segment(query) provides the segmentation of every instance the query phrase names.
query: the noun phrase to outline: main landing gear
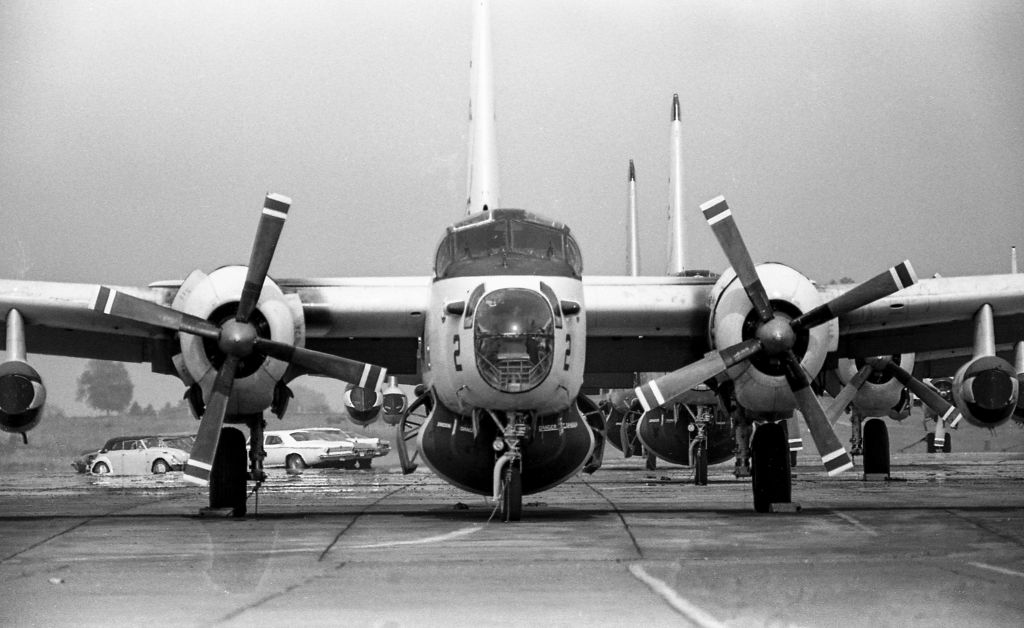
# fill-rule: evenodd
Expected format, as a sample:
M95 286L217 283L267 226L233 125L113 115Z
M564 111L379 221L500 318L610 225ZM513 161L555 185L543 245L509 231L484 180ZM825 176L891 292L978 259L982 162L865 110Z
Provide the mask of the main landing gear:
M263 432L266 424L261 415L246 421L250 430L250 450L247 455L245 436L240 429L230 426L223 427L218 441L216 453L209 480L209 511L225 511L229 509L232 516L241 517L247 513L248 481L252 480L257 483L257 487L267 478L263 469L263 461L266 455L263 446Z
M789 448L786 432L781 424L774 422L759 423L754 431L750 446L751 454L751 471L754 505L755 511L761 513L769 512L773 504L790 503L792 488Z

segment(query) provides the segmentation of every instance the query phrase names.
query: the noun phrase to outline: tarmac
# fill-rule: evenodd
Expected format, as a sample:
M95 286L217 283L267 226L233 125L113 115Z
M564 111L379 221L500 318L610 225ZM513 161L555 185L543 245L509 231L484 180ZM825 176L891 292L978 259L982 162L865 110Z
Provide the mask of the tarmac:
M760 515L753 512L749 479L735 479L730 464L711 467L708 486L693 486L691 469L667 466L648 472L639 458L624 459L615 451L596 474L579 476L550 491L524 497L522 522L503 524L489 500L455 489L424 469L403 477L394 459L379 459L372 470L308 470L299 476L272 469L270 479L249 502L250 514L242 519L199 517L206 492L183 482L179 474L118 478L63 473L45 477L23 473L0 476L0 626L220 625L501 626L1024 626L1024 453L896 454L890 481L865 481L858 471L829 479L809 455L794 469L793 500L800 509Z

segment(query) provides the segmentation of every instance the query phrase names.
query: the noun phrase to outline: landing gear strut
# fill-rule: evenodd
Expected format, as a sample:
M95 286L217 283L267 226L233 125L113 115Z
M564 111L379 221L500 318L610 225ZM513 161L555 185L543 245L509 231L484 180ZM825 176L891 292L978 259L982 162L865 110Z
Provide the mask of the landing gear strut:
M503 437L495 440L495 451L504 451L495 463L495 499L501 498L501 511L503 522L520 521L522 512L522 481L521 477L522 455L520 443L530 437L530 427L526 421L527 417L521 414L515 414L510 417L503 431Z
M708 482L708 444L707 427L713 416L714 408L709 406L697 406L697 412L691 412L693 421L690 425L694 432L690 447L690 459L694 469L694 484L698 486L706 486Z

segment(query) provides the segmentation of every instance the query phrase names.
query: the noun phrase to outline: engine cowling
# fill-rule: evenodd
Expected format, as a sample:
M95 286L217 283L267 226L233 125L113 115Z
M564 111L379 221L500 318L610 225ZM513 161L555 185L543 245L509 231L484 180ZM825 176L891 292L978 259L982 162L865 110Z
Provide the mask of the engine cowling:
M854 406L863 416L874 417L889 416L896 419L906 418L909 414L899 412L907 399L904 385L889 373L875 370L868 378L858 391L852 402ZM847 385L857 372L865 366L866 361L862 359L843 359L838 360L836 375L843 385ZM915 363L915 354L891 355L891 361L908 372L913 372Z
M46 389L37 371L24 361L11 360L0 364L0 430L23 434L38 425L46 399Z
M749 411L777 414L791 413L796 407L795 399L788 385L780 361L766 356L756 356L729 369L728 374L734 380L737 400ZM720 349L731 346L753 337L756 330L757 314L733 270L729 269L719 278L710 294L710 312L709 340L712 346ZM757 266L757 272L772 304L778 315L794 318L822 304L824 300L813 283L805 276L789 266L777 263L765 263ZM838 323L834 320L800 333L793 349L802 366L813 378L824 364L826 354L836 346L838 337Z
M382 392L382 417L385 423L389 425L397 425L401 420L408 406L408 401L406 395L397 384L394 378L390 378L389 382L384 388Z
M1008 362L996 356L981 356L970 361L959 369L954 377L952 389L954 400L968 422L979 427L996 427L1010 418L1017 408L1020 382L1014 369Z
M245 266L224 266L208 274L198 270L191 273L176 293L171 307L219 324L235 315L247 272ZM228 416L262 412L271 405L276 384L282 379L289 365L283 361L254 354L240 363L229 402ZM301 303L297 295L285 295L271 279L267 278L251 320L256 325L259 335L277 341L300 346L304 345L305 329ZM204 399L208 399L216 377L217 370L224 358L215 341L206 340L196 335L181 333L179 337L181 353L174 357L174 363L180 377L188 387L197 382L203 392Z
M348 385L343 400L344 406L351 420L362 427L375 422L381 413L383 398L376 390Z

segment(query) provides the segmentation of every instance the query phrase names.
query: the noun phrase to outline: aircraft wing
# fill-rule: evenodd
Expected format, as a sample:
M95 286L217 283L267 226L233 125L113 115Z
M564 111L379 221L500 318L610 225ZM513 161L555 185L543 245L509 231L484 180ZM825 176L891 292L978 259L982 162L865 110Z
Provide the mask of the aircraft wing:
M306 327L306 348L334 354L372 357L373 362L387 366L395 375L415 373L416 350L429 297L430 277L311 279L287 279L276 282L285 294L296 293L302 304ZM6 318L10 309L17 309L24 317L27 351L32 353L152 364L153 372L173 374L172 355L178 351L172 332L155 326L106 315L93 309L101 286L94 284L9 280L0 280L0 316ZM157 282L145 288L109 286L114 290L169 307L182 281ZM6 330L0 325L0 341L6 342Z
M977 276L924 279L914 286L860 308L840 317L840 335L838 353L840 357L861 357L916 352L918 362L945 360L950 364L960 365L970 356L974 342L974 315L986 303L992 306L997 349L1005 350L1024 339L1024 274Z
M708 298L715 279L682 277L589 277L584 282L588 321L586 381L589 388L633 387L632 372L669 372L699 360L710 348L707 337L709 314ZM950 370L949 365L961 365L970 355L974 340L974 315L985 302L993 307L997 348L1005 351L1024 338L1024 274L923 279L916 285L840 316L837 356L854 358L915 352L920 363L936 362L923 377ZM853 285L822 287L822 299L826 302L851 289Z
M699 359L710 349L707 334L709 315L708 296L716 278L659 276L647 277L612 277L597 276L583 278L587 318L587 340L585 374L585 385L589 388L621 388L634 386L633 372L662 372L674 370Z

